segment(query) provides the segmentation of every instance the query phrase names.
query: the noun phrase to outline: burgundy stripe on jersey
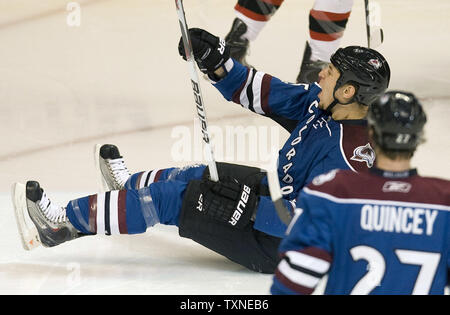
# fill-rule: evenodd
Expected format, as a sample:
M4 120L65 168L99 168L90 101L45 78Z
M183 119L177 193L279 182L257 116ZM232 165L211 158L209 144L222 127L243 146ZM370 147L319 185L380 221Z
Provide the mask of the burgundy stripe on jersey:
M91 195L88 200L89 206L89 226L90 232L95 233L97 232L97 225L96 221L97 211L97 195Z
M155 182L159 181L159 179L162 173L162 170L157 170L156 175L155 173L155 178L153 182Z
M89 228L92 233L99 233L108 235L117 234L128 234L126 215L127 212L126 207L127 190L123 190L121 191L112 191L89 196Z
M271 110L269 106L269 101L270 85L272 78L272 76L266 74L263 78L262 82L261 95L261 107L265 114L270 114Z
M126 201L127 191L125 190L121 190L123 191L119 191L118 198L118 218L119 228L120 234L127 234L128 232L127 228L126 215Z
M157 169L157 170L141 172L137 176L135 187L135 189L140 189L146 187L155 182L159 181L162 171L161 169Z
M275 276L278 281L291 290L300 294L307 295L309 295L313 293L315 289L315 287L313 288L309 288L295 283L285 276L277 269L275 273Z
M135 189L140 189L139 185L141 181L141 179L143 175L145 172L142 172L138 174L136 182Z
M307 255L312 256L327 262L331 264L332 260L332 257L329 252L326 251L322 249L315 247L307 247L300 251L301 252Z
M232 101L239 104L248 109L256 113L264 115L272 113L269 105L270 83L271 85L272 76L260 71L254 70L256 69L249 68L247 74L246 80L234 93L232 97Z
M246 79L239 88L234 93L232 97L232 101L235 103L240 104L240 98L241 94L245 87L248 79L252 72L252 70L248 68L247 69Z
M328 271L330 267L332 259L331 255L327 252L321 249L313 247L309 247L298 251L288 251L282 254L282 258L275 273L275 276L280 283L292 290L301 294L311 294L314 290L321 279Z

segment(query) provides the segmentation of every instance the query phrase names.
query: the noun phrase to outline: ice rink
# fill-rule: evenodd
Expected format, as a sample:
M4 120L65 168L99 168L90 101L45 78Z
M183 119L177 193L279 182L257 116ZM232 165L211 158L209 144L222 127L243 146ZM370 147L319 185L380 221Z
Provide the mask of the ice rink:
M71 26L71 13L66 6L70 1L54 0L1 0L0 6L0 139L2 146L0 153L0 294L268 294L272 277L251 272L188 240L179 237L176 228L157 226L138 236L87 237L50 249L39 248L28 253L22 249L16 227L10 195L12 183L38 179L53 200L65 204L71 199L96 192L99 188L93 160L93 148L96 143L116 143L133 171L186 165L200 162L198 141L199 133L194 131L195 111L187 67L178 54L177 48L180 32L173 0L78 0L81 9L80 26ZM421 98L427 112L426 143L420 147L413 161L422 175L438 176L450 179L450 0L377 0L381 8L385 41L379 48L391 64L392 76L390 88L412 90ZM273 123L224 100L214 88L202 79L202 87L219 160L262 166L267 162L267 150L281 145L287 134ZM308 33L308 16L313 0L287 0L253 44L248 59L257 68L287 81L295 81ZM224 37L232 26L234 0L184 0L189 27L201 27ZM366 45L364 1L356 1L341 45ZM249 126L262 133L257 139L264 152L241 154L227 146L226 136ZM179 142L190 138L193 151L180 153Z

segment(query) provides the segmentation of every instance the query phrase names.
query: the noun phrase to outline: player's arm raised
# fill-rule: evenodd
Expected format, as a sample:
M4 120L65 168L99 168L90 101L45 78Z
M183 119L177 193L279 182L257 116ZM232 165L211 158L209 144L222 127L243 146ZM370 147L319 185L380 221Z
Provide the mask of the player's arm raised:
M189 29L195 59L201 71L206 74L212 80L214 85L228 101L232 101L256 113L263 115L276 114L291 119L298 120L304 117L315 98L320 90L319 86L315 84L309 85L303 85L287 83L280 80L270 75L252 68L245 67L235 60L230 58L229 48L226 45L225 41L204 30L196 28ZM179 42L179 53L185 59L184 52L183 41Z

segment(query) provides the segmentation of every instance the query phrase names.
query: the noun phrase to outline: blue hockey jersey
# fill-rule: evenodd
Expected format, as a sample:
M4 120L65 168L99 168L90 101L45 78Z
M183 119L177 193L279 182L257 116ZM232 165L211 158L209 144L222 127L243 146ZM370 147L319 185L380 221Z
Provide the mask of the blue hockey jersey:
M226 66L228 72L227 76L214 85L228 101L232 101L258 114L265 115L274 114L298 121L297 126L279 152L278 165L278 172L281 188L286 187L291 193L285 196L288 200L295 200L301 189L315 177L333 169L350 169L354 171L367 171L373 164L375 155L367 139L366 120L335 121L324 111L319 108L319 100L318 95L321 91L320 86L315 83L310 85L304 84L292 84L284 82L263 72L248 68L231 59Z
M358 173L335 170L314 179L312 183L303 189L297 203L302 212L291 224L288 229L288 235L281 244L280 251L282 259L276 271L271 289L272 294L311 294L323 275L328 274L328 279L325 294L442 294L449 278L450 258L450 181L418 176L415 170L401 173L384 172L375 168L369 173Z

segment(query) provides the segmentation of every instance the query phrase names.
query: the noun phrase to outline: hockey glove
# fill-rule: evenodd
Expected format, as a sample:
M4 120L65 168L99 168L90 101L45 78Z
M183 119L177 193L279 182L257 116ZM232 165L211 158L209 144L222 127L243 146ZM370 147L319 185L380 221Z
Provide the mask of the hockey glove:
M197 28L191 28L189 31L194 57L200 70L204 73L212 75L216 70L223 66L230 57L230 51L224 40L219 38L204 30ZM181 37L178 46L179 53L183 58L183 59L187 61L184 46L183 40Z
M227 223L236 228L244 228L250 221L252 214L255 212L257 204L257 197L254 188L238 182L236 179L230 178L222 178L220 182L216 182L208 180L203 180L200 185L200 189L202 192L202 211L203 213L212 217L217 220Z

